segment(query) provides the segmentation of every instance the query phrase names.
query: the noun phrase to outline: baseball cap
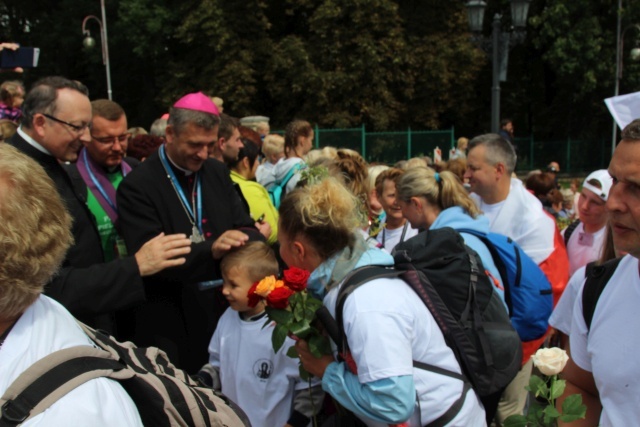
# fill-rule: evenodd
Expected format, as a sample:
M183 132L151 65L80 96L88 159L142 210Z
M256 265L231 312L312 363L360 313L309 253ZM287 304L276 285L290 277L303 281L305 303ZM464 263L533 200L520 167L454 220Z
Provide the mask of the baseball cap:
M606 201L613 182L613 181L607 169L602 169L593 172L587 176L583 184L583 188L585 188L591 191L601 198L602 200ZM590 180L595 180L600 183L602 188L599 188L589 183Z

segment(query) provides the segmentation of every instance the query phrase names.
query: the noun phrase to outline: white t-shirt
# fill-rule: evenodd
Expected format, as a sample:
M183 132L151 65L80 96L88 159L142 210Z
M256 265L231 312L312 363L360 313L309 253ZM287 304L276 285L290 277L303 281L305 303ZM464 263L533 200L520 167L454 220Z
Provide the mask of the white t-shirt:
M209 363L213 366L219 368L222 392L243 409L249 418L253 426L284 426L291 415L294 391L308 388L309 384L299 377L298 359L286 357L287 350L296 343L288 337L277 354L274 353L271 339L274 323L263 328L266 318L250 321L241 320L239 313L228 307L219 321L209 346ZM316 385L320 383L316 378L311 385Z
M419 230L411 227L410 223L406 221L404 226L392 230L385 227L383 227L376 237L376 241L380 243L382 248L388 252L391 253L397 244L405 241L418 234Z
M510 237L520 245L523 250L538 266L551 255L555 248L554 243L557 226L554 219L543 210L541 202L525 188L520 180L512 177L509 193L505 201L492 205L486 205L477 194L472 192L471 196L479 207L490 220L490 231Z
M572 275L562 295L553 311L551 316L549 319L549 325L567 335L570 333L576 296L580 290L585 280L585 274L586 266L582 266Z
M14 326L0 350L0 395L4 393L14 380L25 370L37 361L55 351L79 345L92 345L91 341L81 329L69 312L57 302L42 294L23 314ZM97 378L89 381L77 387L54 403L47 410L20 425L32 427L36 426L49 427L53 426L78 427L142 426L137 408L125 390L116 381L104 378Z
M570 336L571 354L575 363L584 370L592 371L603 408L599 424L604 427L615 426L637 426L640 419L640 366L640 341L637 334L640 329L640 317L638 313L640 305L640 283L638 259L627 255L622 260L601 295L596 306L592 320L591 328L588 333L583 317L582 302L582 287L576 297Z
M358 370L358 378L361 384L396 376L413 375L420 406L420 414L414 413L410 426L426 425L441 416L461 395L463 383L457 379L412 367L413 359L459 373L460 367L432 315L412 289L400 279L375 279L356 289L346 301L343 312L345 333ZM456 426L485 426L485 414L479 399L473 391L469 391L460 412L449 425ZM335 305L340 286L332 288L324 299L324 304L335 318ZM371 426L382 425L369 420L362 420ZM420 418L418 425L413 420Z
M569 275L573 275L576 270L590 262L599 259L604 242L606 227L603 227L595 233L589 233L584 230L584 224L580 223L573 231L569 239L567 246L567 251L570 267ZM564 228L563 235L566 231Z

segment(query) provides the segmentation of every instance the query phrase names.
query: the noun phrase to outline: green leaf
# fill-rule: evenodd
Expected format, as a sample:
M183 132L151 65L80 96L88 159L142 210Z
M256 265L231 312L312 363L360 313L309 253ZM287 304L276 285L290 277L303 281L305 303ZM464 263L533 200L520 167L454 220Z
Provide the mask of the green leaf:
M522 415L512 415L505 419L503 423L503 427L527 427L527 418Z
M556 378L556 380L552 382L550 391L551 397L551 399L556 399L561 396L564 392L566 385L566 381L564 380L557 380Z
M564 422L570 422L579 419L586 417L586 406L582 402L582 396L579 394L575 394L567 397L564 401L562 405L562 414L559 418Z
M311 352L314 356L319 358L323 355L333 354L332 353L329 341L325 336L319 335L314 335L309 338L308 342L309 348Z
M292 323L290 326L291 333L303 339L307 337L311 331L311 327L309 323L305 318L301 321Z
M296 359L297 358L299 358L299 355L295 347L296 346L292 346L287 350L286 354L288 357Z
M272 334L272 343L274 352L278 352L284 343L285 339L286 339L288 330L284 325L276 324Z
M267 313L270 319L274 321L280 325L287 325L293 321L293 317L292 313L286 310L281 309L277 309L270 307L266 307Z
M532 375L529 384L529 390L534 393L536 397L541 396L548 398L549 390L544 380L536 375Z
M295 320L295 321L300 322L298 321L306 320L305 313L305 304L303 303L297 303L294 305L292 305L293 309L293 316Z
M554 407L549 405L545 407L543 411L544 415L544 420L546 424L549 424L560 416L560 415L559 411Z

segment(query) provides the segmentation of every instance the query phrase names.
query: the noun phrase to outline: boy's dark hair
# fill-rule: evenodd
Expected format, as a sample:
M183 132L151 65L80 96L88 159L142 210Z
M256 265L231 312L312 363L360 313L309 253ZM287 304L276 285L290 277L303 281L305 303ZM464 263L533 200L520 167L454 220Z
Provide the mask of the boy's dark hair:
M241 266L247 273L249 279L253 282L259 281L265 277L273 275L277 276L279 272L279 266L274 251L265 242L253 241L246 244L227 253L222 259L220 266L221 271L224 273L228 272L232 267Z

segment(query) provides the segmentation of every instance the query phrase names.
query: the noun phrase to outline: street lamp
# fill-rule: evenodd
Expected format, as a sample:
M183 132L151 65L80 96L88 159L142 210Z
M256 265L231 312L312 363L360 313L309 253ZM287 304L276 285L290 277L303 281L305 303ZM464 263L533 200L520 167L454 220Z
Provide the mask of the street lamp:
M614 97L619 95L620 82L622 78L623 70L623 61L624 37L629 29L634 28L640 32L640 25L634 24L628 26L622 31L622 0L618 0L617 27L616 58L616 72L614 92ZM630 58L632 61L636 61L640 60L640 48L637 41L635 46L630 52ZM615 150L617 139L617 124L614 118L613 124L612 143L612 155Z
M107 84L108 99L112 101L112 93L109 58L106 19L105 7L104 0L101 0L101 5L102 21L93 15L86 16L82 23L82 31L84 36L83 45L87 48L92 48L95 44L95 39L91 36L90 32L86 27L87 22L92 19L98 23L100 29L103 64L105 64Z
M501 14L495 14L492 23L491 48L492 60L492 95L491 118L491 131L496 134L499 130L500 114L500 81L506 81L506 66L509 48L523 40L529 6L531 0L511 0L511 11L512 23L515 30L515 38L510 38L511 33L501 31ZM470 31L476 33L478 41L483 42L479 34L482 30L486 6L486 2L479 0L469 0L466 4ZM504 70L502 74L500 64L504 65Z

